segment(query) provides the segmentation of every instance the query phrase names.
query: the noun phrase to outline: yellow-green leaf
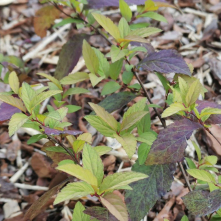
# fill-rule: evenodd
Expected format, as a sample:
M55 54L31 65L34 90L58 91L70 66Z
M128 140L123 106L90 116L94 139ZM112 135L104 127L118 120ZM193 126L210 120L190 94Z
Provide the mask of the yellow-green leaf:
M92 135L89 133L84 133L80 135L79 135L77 139L78 140L82 140L90 144L91 144L92 140Z
M136 111L138 112L134 112L126 117L126 118L123 119L121 126L121 131L125 130L129 128L135 124L141 119L149 112L147 111Z
M29 112L30 112L30 104L34 97L35 97L36 93L34 90L28 83L24 82L23 81L21 92L21 97L25 105Z
M90 170L95 177L97 178L98 186L100 185L103 179L104 173L104 167L102 161L97 153L90 145L86 144L83 149L83 161L82 159L83 164L83 168Z
M93 109L98 116L110 126L113 130L117 131L118 127L118 123L114 117L110 114L102 107L96 104L90 103L89 104Z
M216 182L216 181L213 175L208 172L204 170L194 169L188 169L187 172L192 176L197 179L207 182L217 183Z
M106 177L104 179L99 189L100 189L100 193L104 192L104 191L117 189L119 187L124 186L136 181L147 178L148 177L146 174L137 172L129 171L131 172L114 173L116 174L109 175Z
M11 118L9 124L9 136L12 136L21 126L22 128L22 125L30 118L24 114L20 113L15 113Z
M97 77L95 74L91 73L89 74L89 78L91 82L93 87L94 87L101 81L105 78L104 76L100 77Z
M97 186L98 186L97 178L94 176L90 170L82 168L81 166L74 164L63 164L65 165L61 165L56 168L57 169L64 172L76 177L79 179L84 181L96 187Z
M13 91L17 94L18 94L19 90L19 83L20 85L19 80L15 71L11 72L9 75L9 80L8 78L9 84L10 86Z
M119 0L119 5L120 11L123 17L129 22L131 20L132 16L132 12L128 4L123 0Z
M94 194L94 190L92 187L92 186L85 182L73 182L75 183L70 183L61 190L58 194L53 204L55 205L61 202L68 200L77 200L81 198L90 194Z
M95 52L87 42L85 39L83 42L83 50L82 48L83 57L85 61L85 63L90 72L94 73L95 75L98 71L99 67L99 61L97 56Z
M52 82L61 90L63 90L61 85L59 81L55 78L53 76L43 73L38 73L36 74L44 77L48 79Z
M179 111L186 110L186 108L182 105L184 104L178 103L174 103L169 106L171 107L169 107L165 110L164 111L162 114L163 119L164 118L170 116L179 112Z
M105 121L98 116L90 115L88 115L84 117L91 125L92 126L102 134L107 137L113 137L114 134L116 134L116 131L111 128Z
M127 39L128 36L137 36L144 37L142 38L146 37L150 36L150 35L158 33L162 31L161 29L153 27L149 27L145 28L142 28L131 31L127 37L126 35L125 39Z
M23 103L20 99L13 97L14 96L0 94L0 100L15 107L16 107L21 110L21 111L26 112L26 109Z
M111 35L116 39L122 38L121 37L120 32L118 28L113 22L112 20L108 18L103 15L96 13L92 13L92 14L98 23Z
M101 202L110 212L111 213L120 221L128 221L128 215L127 208L125 204L119 196L113 193L109 193L104 196L105 197L100 197Z
M188 86L186 82L182 77L178 77L178 79L180 91L181 96L184 103L186 104L186 97L188 90L189 87Z
M124 134L120 136L119 136L116 134L112 135L117 139L118 142L122 145L126 152L129 158L131 159L136 150L136 148L137 142L135 137L131 134Z
M85 141L81 140L76 140L75 142L74 140L72 147L73 145L73 149L75 153L76 153L80 152L83 148L85 144Z
M66 85L74 84L85 80L89 79L89 77L88 73L84 72L75 72L77 73L71 74L61 79L60 82L61 84Z
M199 80L197 78L190 86L187 93L186 98L186 103L188 107L194 103L195 103L199 96L201 92L201 84Z
M35 96L31 102L30 105L30 110L32 110L39 104L48 98L57 94L62 93L62 91L60 90L48 90L50 91L40 93L40 94Z
M105 146L97 146L95 148L94 146L94 150L98 153L99 156L105 155L103 154L106 154L112 150L112 148Z
M127 22L125 18L123 17L122 17L118 25L119 31L120 29L121 37L122 38L123 38L129 34L131 30L130 27Z
M145 0L145 6L144 7L145 11L154 11L158 10L158 7L155 2L151 0L147 0L146 2Z

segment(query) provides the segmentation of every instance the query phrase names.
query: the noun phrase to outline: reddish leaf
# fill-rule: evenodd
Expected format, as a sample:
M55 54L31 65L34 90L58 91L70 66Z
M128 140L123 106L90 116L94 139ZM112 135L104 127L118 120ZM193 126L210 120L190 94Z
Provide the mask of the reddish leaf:
M204 216L212 213L216 211L220 208L221 208L221 190L219 189L218 189L211 192L202 190L189 192L188 194L183 197L182 198L187 208L193 215L198 216Z
M88 35L84 34L78 34L80 35L76 35L69 40L65 45L63 45L61 52L60 52L58 64L55 73L55 78L57 78L59 80L63 77L69 74L73 69L77 63L82 54L82 44L83 40L89 37Z
M170 125L165 129L160 132L157 138L154 142L148 155L147 159L145 163L147 165L161 164L172 163L183 160L184 155L184 151L187 145L186 140L189 139L195 129L196 130L202 127L199 123L196 123L191 121L187 119L182 119L184 120L177 121L174 123Z
M107 0L109 1L105 0L88 0L88 3L91 8L99 8L111 6L115 6L118 7L119 5L119 0ZM134 5L132 4L139 5L144 5L144 4L146 0L124 0L130 5ZM156 2L167 2L164 0L153 0Z
M16 113L20 113L21 111L21 110L15 107L3 102L0 106L0 121L4 121L10 119L12 115Z
M46 36L46 32L48 28L49 28L54 24L54 20L60 16L60 11L53 6L52 5L48 5L48 6L43 7L36 12L34 20L34 27L36 34L40 36L40 37L44 37Z
M73 135L75 136L83 133L82 131L66 130L63 131L49 128L47 127L43 127L44 129L45 134L50 135L55 135L66 134Z
M176 168L175 164L171 164L157 165L149 166L143 165L141 166L137 163L133 165L132 170L133 171L144 173L148 175L149 177L145 179L136 182L130 185L133 190L126 190L125 200L130 215L131 221L141 220L155 204L157 200L161 198L170 188L171 184L173 180L173 174Z
M84 213L101 221L117 221L117 220L106 208L98 207L88 207L87 209L83 211Z
M196 107L200 114L201 112L204 108L210 107L213 108L217 108L221 109L221 105L218 104L214 102L204 100L202 101L198 100L195 102L199 105ZM221 124L221 115L211 115L206 121L205 123L208 124Z
M173 50L161 50L161 51L148 54L148 56L141 61L138 65L139 66L141 66L144 70L151 71L155 71L168 74L173 72L182 74L191 75L189 68L181 56L182 55L179 55L177 51Z
M25 221L29 220L33 220L39 213L41 213L44 207L44 206L52 196L54 196L59 190L60 189L66 184L67 180L54 187L48 191L36 201L33 203L26 213L24 218L25 220Z

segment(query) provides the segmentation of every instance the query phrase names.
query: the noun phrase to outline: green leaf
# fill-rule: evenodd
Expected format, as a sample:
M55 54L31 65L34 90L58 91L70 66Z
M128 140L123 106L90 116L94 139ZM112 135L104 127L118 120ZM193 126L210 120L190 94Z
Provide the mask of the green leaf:
M96 13L92 13L92 14L98 23L111 35L117 40L117 39L121 38L120 32L118 28L112 21L112 20L100 14Z
M184 104L178 103L174 103L172 104L165 110L164 111L161 116L163 117L161 118L165 118L174 114L178 113L179 111L183 111L187 109L182 105Z
M33 143L35 143L44 138L47 138L47 136L43 134L37 134L28 139L27 144L29 145Z
M123 0L119 0L119 5L120 11L123 17L129 22L131 20L132 16L132 12L128 4Z
M75 206L73 214L72 221L90 221L90 216L85 214L85 213L82 212L85 210L85 209L83 205L82 206L81 202L78 201Z
M127 49L121 49L114 45L111 46L111 51L110 51L112 63L113 63L125 57L129 52L129 50Z
M122 69L124 59L121 59L115 62L110 64L109 74L110 76L113 80L117 80L118 77Z
M91 125L92 126L98 131L102 134L107 137L113 137L114 134L116 134L116 131L111 128L107 123L98 116L89 115L84 117Z
M23 124L30 118L24 114L20 113L15 113L11 118L9 124L9 136L12 136L19 128L23 126Z
M57 79L50 75L43 73L38 73L36 74L44 77L48 79L55 84L58 88L58 89L63 90L63 89L60 83Z
M190 169L196 169L196 166L194 162L189 158L185 157L186 162L187 160L188 166Z
M90 194L94 194L94 190L92 187L92 186L85 182L73 182L75 183L70 183L61 190L58 194L54 202L54 206L55 205L59 203L64 201L74 199L72 200L77 200L80 198L81 198ZM75 164L71 164L71 166L75 166Z
M97 153L100 157L101 156L105 154L106 154L112 150L112 148L105 146L97 146L95 147L94 148L94 149Z
M151 126L151 121L150 114L149 112L138 122L137 126L138 134L140 135L145 132L148 132L149 131ZM148 105L145 105L144 109L142 110L146 111L149 111Z
M109 75L110 64L109 63L105 57L104 58L104 54L98 49L94 48L93 49L95 52L98 58L99 62L99 66L98 73L101 77L103 76L108 77Z
M221 109L216 108L212 108L208 107L209 108L205 108L201 111L200 116L200 118L204 121L208 119L210 116L211 115L216 114L221 115Z
M58 90L48 90L50 91L40 93L39 95L36 95L30 103L30 110L32 110L39 104L48 98L54 95L62 93L62 91Z
M138 112L139 111L143 111L145 107L146 103L147 98L146 100L146 98L142 98L142 99L138 101L138 102L134 104L129 108L128 109L124 114L123 116L123 120L124 120L129 116L134 113Z
M189 88L186 81L181 77L178 77L179 86L180 92L181 98L182 96L182 101L183 101L185 105L186 103L186 96Z
M208 172L204 170L196 169L188 169L187 172L192 176L197 179L207 182L217 183L216 182L216 181L213 175Z
M169 81L161 74L156 72L154 72L160 80L167 94L169 90L170 89L169 85Z
M121 87L117 82L111 81L109 82L108 82L104 85L102 90L101 93L102 96L106 96L105 95L113 93L120 89Z
M86 144L83 149L83 168L90 170L95 177L96 177L98 182L98 186L100 185L103 179L104 173L104 167L102 162L98 154L97 153L90 145Z
M10 73L9 78L9 84L12 90L17 94L18 94L19 90L19 83L20 85L19 80L15 71L14 71Z
M72 105L66 105L65 107L69 108L68 109L68 113L73 113L81 109L81 107L80 106Z
M123 38L129 34L131 30L130 27L127 22L125 18L122 17L119 22L118 27L120 31L121 37Z
M28 83L24 82L23 81L21 92L21 97L25 105L29 112L30 112L30 104L33 99L36 95L36 93Z
M113 130L117 131L118 127L118 123L114 117L106 111L105 110L104 108L96 104L90 103L89 104L93 109L98 116L110 126Z
M86 93L91 92L86 89L78 87L73 87L75 88L70 88L63 94L63 98L67 97L66 96L78 94Z
M82 168L81 166L73 164L65 164L67 165L62 165L57 167L56 169L57 169L64 172L76 177L79 179L84 181L94 186L97 186L97 179L92 173L90 170Z
M87 42L85 39L83 42L83 47L82 51L84 60L85 60L85 63L87 67L90 71L92 73L96 74L98 72L99 66L99 62L98 57L97 57L95 52L92 48Z
M124 186L136 181L147 178L148 176L142 173L139 173L130 171L130 172L117 173L110 175L109 175L106 177L104 179L100 187L100 193L101 193L108 190L113 190L119 187Z
M68 154L64 148L60 146L52 146L45 149L48 151L59 153L63 153ZM67 148L72 152L74 152L70 149L72 148Z
M120 136L119 136L116 134L113 135L121 145L122 145L126 152L129 158L131 159L134 153L135 153L136 147L137 142L135 137L131 134L127 133L128 134L124 134Z
M144 22L142 23L131 24L130 26L130 29L133 30L143 28L150 26L150 24L146 22Z
M101 202L118 220L123 221L128 221L128 214L127 209L125 204L119 196L113 193L109 193L104 196L105 197L100 197Z
M146 37L150 36L150 35L158 33L162 31L161 29L152 27L147 27L149 28L143 28L134 30L130 32L128 36L125 37L126 40L129 36L138 36L143 38Z
M131 71L124 71L122 76L122 80L124 84L130 84L131 80L132 80L134 75L133 74Z
M135 124L141 119L149 112L146 111L140 111L132 113L131 114L124 118L121 125L121 129L120 130L122 131L127 129L131 127Z
M77 24L83 23L83 21L79 19L67 18L64 19L60 22L55 24L53 27L54 28L60 27L65 25L68 24L74 23Z
M149 132L145 132L139 135L139 137L137 137L137 140L141 142L145 143L151 146L155 140L156 140L157 136L154 132L153 134L153 131L147 131Z
M217 164L218 158L217 156L205 156L203 160L202 159L203 162L202 163L206 165L213 165Z
M159 21L163 22L168 23L166 18L163 16L155 12L150 11L152 12L147 12L143 14L137 16L138 18L141 17L148 17L153 19Z
M89 78L89 77L88 73L84 72L77 72L73 74L71 74L61 79L60 82L61 84L66 85L74 84L82 81L90 79Z
M59 166L65 165L68 164L66 165L75 164L75 162L71 160L63 160L59 162L58 165ZM47 147L47 149L48 149L48 148Z
M79 135L77 139L78 140L82 140L90 144L91 142L92 144L92 135L89 133L84 133L80 135Z
M104 76L100 77L97 77L95 74L91 73L90 72L89 77L91 82L93 87L94 87L105 78Z
M147 156L150 150L151 146L145 143L142 143L138 148L138 159L139 165L143 165L145 162L147 158Z
M199 80L197 78L190 86L186 95L186 103L188 107L194 103L195 103L199 96L201 92L201 84Z
M19 99L15 97L8 95L6 95L0 94L0 100L6 103L11 105L12 106L16 107L21 110L21 111L26 112L26 109L22 101Z

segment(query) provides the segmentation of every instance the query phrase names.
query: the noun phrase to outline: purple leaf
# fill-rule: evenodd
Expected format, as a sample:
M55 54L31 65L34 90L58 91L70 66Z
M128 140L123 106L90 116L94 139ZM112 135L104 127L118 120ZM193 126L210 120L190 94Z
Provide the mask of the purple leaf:
M212 213L216 211L220 208L221 208L221 190L219 189L213 191L212 192L200 190L198 191L193 191L182 197L183 200L185 205L190 212L192 214L196 216L204 216Z
M88 0L88 3L89 7L94 8L100 8L105 7L114 6L118 7L119 5L119 0ZM146 0L124 0L130 5L134 4L137 5L144 5L144 4ZM164 0L153 0L156 2L167 2Z
M130 184L133 190L126 190L125 199L126 204L130 215L131 221L141 220L148 212L154 205L158 199L165 195L170 188L173 180L173 176L176 167L175 164L171 164L157 165L148 166L144 165L140 166L137 161L137 163L133 165L132 170L133 171L144 173L148 175L149 177L145 179Z
M0 121L4 121L10 119L12 115L16 113L20 113L21 111L21 110L15 107L3 102L0 106Z
M177 121L174 123L170 125L165 129L160 132L157 138L154 142L148 155L147 159L145 163L146 165L161 164L173 163L178 161L182 161L184 156L184 151L187 145L186 140L189 139L195 129L196 130L202 127L203 126L198 123L196 123L191 121L187 119L182 119L184 120Z
M76 35L69 40L62 48L61 52L60 52L58 64L55 73L55 78L57 78L59 80L63 77L69 74L73 69L77 63L82 54L82 44L83 40L89 37L88 35L84 34L78 34L80 35Z
M83 211L86 214L99 220L100 221L117 221L117 220L106 208L98 207L88 207L87 209Z
M195 102L199 105L196 107L200 114L201 112L204 108L209 108L207 107L213 108L217 108L221 109L221 105L218 104L214 102L208 101L203 100L203 101L198 100ZM204 122L207 124L221 124L221 115L212 115Z
M48 135L55 135L66 134L73 135L75 136L84 133L81 131L68 130L60 131L62 130L53 129L46 127L42 127L44 128L44 132Z
M144 70L151 71L156 71L162 73L168 74L173 72L182 74L191 75L189 68L181 56L182 55L179 55L177 51L173 50L162 50L158 52L151 53L138 64L138 66L141 66Z

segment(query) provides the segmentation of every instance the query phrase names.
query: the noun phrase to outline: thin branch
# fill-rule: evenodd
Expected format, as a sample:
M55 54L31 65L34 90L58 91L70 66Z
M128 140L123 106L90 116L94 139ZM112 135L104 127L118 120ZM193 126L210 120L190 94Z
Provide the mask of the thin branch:
M64 144L53 137L49 135L47 135L49 139L50 140L56 143L60 146L64 148L67 153L71 156L73 160L76 164L80 165L77 159L74 154L74 153L71 152Z

